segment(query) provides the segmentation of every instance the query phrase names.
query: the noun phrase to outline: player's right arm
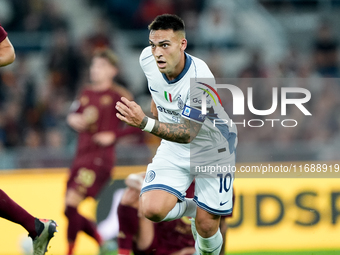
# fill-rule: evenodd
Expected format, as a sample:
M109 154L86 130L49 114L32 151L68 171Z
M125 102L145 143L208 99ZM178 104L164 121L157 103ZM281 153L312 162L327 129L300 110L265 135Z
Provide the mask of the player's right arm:
M80 111L79 113L80 108L80 104L81 105L79 100L75 100L72 104L70 108L70 112L67 116L67 118L66 120L69 126L78 132L82 132L86 130L88 128L88 124L84 116Z
M0 26L0 67L3 66L5 66L11 64L15 59L15 52L13 46L7 36L7 32L5 31L1 25Z
M182 118L180 123L167 123L156 120L152 129L151 133L163 139L174 142L183 143L190 143L196 136L201 129L202 123L197 123L186 118ZM125 122L129 125L143 129L147 126L148 118L144 113L140 106L138 104L123 97L122 96L121 101L116 103L116 109L119 111L116 115L119 119Z
M86 130L88 125L87 124L83 115L79 113L69 113L67 117L67 122L71 128L78 132L82 132Z

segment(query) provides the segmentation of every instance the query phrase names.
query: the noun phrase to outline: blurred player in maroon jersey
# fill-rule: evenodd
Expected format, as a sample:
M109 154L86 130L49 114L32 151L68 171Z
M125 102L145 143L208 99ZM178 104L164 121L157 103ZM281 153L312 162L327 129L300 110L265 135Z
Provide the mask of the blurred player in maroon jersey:
M15 52L13 47L10 41L7 36L7 33L1 25L0 23L0 67L3 66L5 66L11 64L15 59Z
M43 255L47 251L47 247L50 240L53 236L56 231L56 223L52 220L46 220L35 218L24 209L12 200L4 191L0 189L0 217L4 218L15 223L19 224L25 228L28 232L33 241L33 255ZM12 63L15 59L15 52L13 47L10 41L7 36L7 33L0 24L0 67L8 65Z
M67 185L65 214L69 222L67 235L68 239L68 255L73 254L76 237L78 232L82 231L92 237L102 246L103 242L96 228L95 224L78 213L77 208L80 203L88 196L95 198L109 180L111 180L111 172L114 162L114 144L117 137L136 131L131 128L123 129L121 123L116 116L115 104L123 94L132 99L132 95L125 89L117 84L113 80L118 73L117 62L117 58L113 52L107 49L97 52L93 58L90 68L90 75L91 85L84 89L77 100L72 104L71 111L66 120L70 126L79 133L77 150L75 158L70 169L70 173Z
M118 208L119 229L118 240L118 255L130 255L132 250L134 255L180 255L195 254L195 242L191 230L191 221L186 217L172 221L155 223L138 214L139 206L139 196L145 174L146 173L130 174L125 182L127 186ZM220 224L220 229L224 238L226 231L226 226L225 217L222 217ZM194 184L193 182L187 191L186 197L190 198L194 197ZM224 254L225 249L224 242L220 254Z

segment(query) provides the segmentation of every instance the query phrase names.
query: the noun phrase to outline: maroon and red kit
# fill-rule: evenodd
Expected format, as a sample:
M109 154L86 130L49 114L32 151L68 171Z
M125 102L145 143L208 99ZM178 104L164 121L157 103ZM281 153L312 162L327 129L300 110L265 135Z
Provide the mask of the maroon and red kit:
M112 89L110 89L103 91L97 91L89 89L85 89L81 94L79 98L74 104L77 104L77 108L74 112L83 114L84 117L89 126L87 130L79 133L77 149L75 157L71 167L71 171L69 179L66 187L75 189L86 196L90 196L95 197L111 176L111 171L115 160L114 157L114 145L104 147L97 144L93 141L93 136L99 132L107 131L114 132L117 138L125 133L122 129L123 124L116 116L117 111L115 107L116 102L120 99L120 95Z
M138 250L134 237L138 234L139 228L139 218L137 209L120 204L118 208L119 222L119 226L120 232L118 236L118 246L122 254L130 254L130 250L136 255L168 255L187 247L195 247L195 242L192 235L190 222L187 217L167 222L162 222L154 223L154 237L150 246L145 250Z
M150 246L145 250L138 250L134 237L138 234L139 228L139 218L137 209L120 204L118 208L119 229L118 242L119 249L122 254L128 254L132 250L135 255L168 255L187 247L194 247L195 245L191 230L191 223L187 217L167 222L162 222L154 223L154 237ZM187 197L194 197L194 184L193 182L187 191Z
M29 236L31 236L33 240L38 235L35 223L36 219L23 208L10 198L4 191L0 189L0 217L21 225L22 226L29 232ZM7 37L7 33L4 29L0 23L0 44Z
M150 251L156 248L156 255L168 255L175 252L188 247L195 247L195 242L192 234L191 227L191 223L187 217L183 217L179 219L167 222L159 222L154 224L155 232L155 237L152 244L148 250ZM194 198L195 182L193 182L189 187L185 194L187 198ZM138 250L134 250L134 254L136 255L138 254Z
M7 33L1 25L0 23L0 43L7 37Z

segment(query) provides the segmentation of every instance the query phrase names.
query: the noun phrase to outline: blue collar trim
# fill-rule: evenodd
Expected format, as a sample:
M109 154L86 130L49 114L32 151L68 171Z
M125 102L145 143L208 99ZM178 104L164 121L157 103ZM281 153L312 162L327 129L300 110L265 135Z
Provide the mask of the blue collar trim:
M180 74L173 80L170 81L164 73L162 73L163 77L168 84L173 84L180 80L187 72L189 69L192 62L192 58L188 54L184 52L185 54L185 64L184 68Z

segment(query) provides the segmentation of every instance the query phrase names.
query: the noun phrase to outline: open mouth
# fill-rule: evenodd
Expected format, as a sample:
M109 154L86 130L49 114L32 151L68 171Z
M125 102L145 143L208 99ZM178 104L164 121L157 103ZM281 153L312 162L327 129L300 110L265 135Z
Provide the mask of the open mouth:
M165 68L166 66L166 62L164 61L159 60L158 62L157 60L157 64L159 68Z

